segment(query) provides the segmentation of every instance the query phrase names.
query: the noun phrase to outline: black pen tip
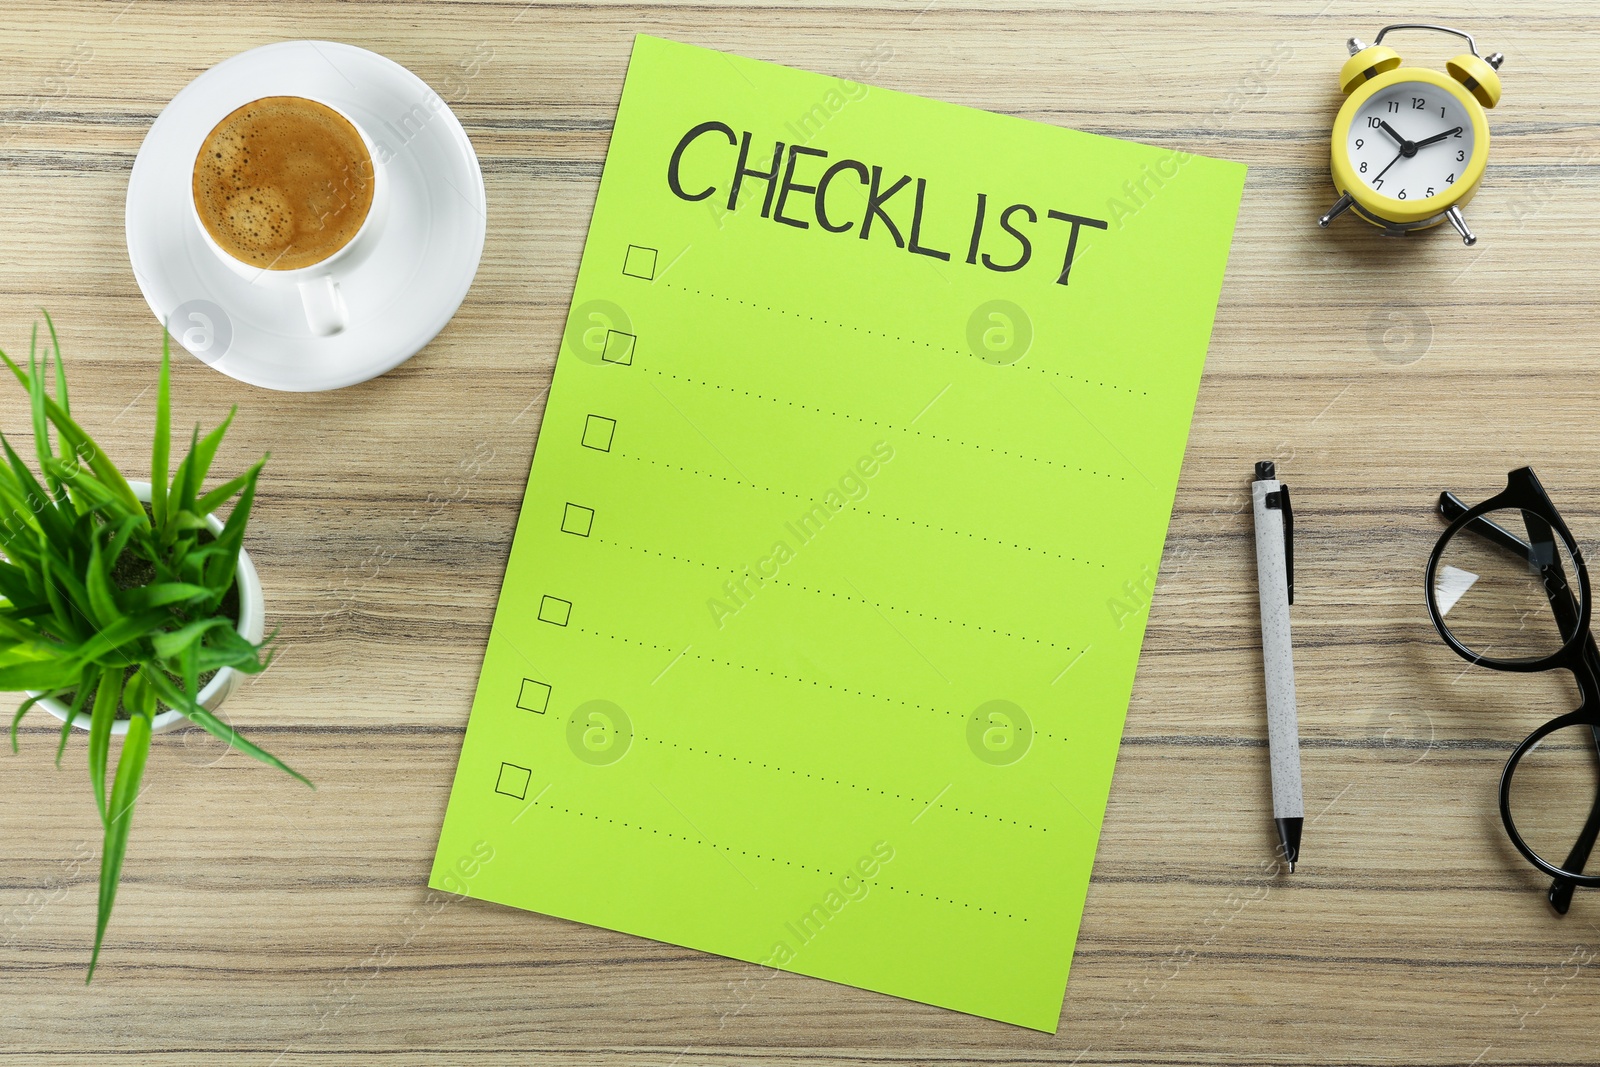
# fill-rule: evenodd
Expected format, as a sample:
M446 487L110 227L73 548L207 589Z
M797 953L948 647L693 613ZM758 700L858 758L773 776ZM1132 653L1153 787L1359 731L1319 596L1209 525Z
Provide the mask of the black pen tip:
M1291 873L1295 870L1298 859L1304 819L1300 817L1279 818L1275 820L1285 861Z
M1274 461L1268 460L1258 461L1255 465L1255 480L1259 481L1264 480L1270 480L1276 477L1275 472L1275 465Z

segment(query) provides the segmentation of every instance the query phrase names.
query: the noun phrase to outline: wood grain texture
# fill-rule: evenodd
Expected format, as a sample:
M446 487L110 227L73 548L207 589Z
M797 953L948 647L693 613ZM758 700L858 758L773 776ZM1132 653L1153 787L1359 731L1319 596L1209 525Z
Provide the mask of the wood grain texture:
M226 706L233 721L316 780L317 792L186 733L158 737L100 972L85 989L99 833L79 740L57 771L45 721L23 728L21 756L5 756L0 875L0 1062L317 1063L384 1056L396 1064L1480 1064L1579 1065L1600 1061L1600 895L1580 893L1569 916L1552 916L1532 871L1511 852L1492 809L1500 766L1513 743L1573 697L1564 679L1517 680L1469 670L1435 639L1423 606L1420 571L1440 526L1430 507L1440 488L1486 497L1513 466L1534 462L1582 540L1600 538L1600 399L1592 305L1600 280L1600 35L1589 5L1453 3L1408 12L1356 2L1101 3L838 0L774 7L704 3L10 1L0 8L0 346L15 351L42 305L61 323L79 417L133 475L144 473L160 335L132 277L123 241L123 196L139 141L166 101L205 67L257 44L310 36L385 52L449 98L481 156L491 215L482 268L458 316L422 354L379 380L328 395L281 395L249 388L186 360L174 369L179 424L241 408L218 469L272 451L250 540L283 656ZM617 934L429 892L424 885L548 385L632 37L639 30L1047 122L1242 160L1249 177L1066 1003L1054 1037ZM1348 217L1324 233L1313 224L1332 199L1325 163L1343 41L1406 14L1463 26L1507 57L1488 179L1466 214L1482 240L1470 251L1448 234L1392 243ZM1274 875L1247 479L1253 460L1277 457L1299 511L1295 626L1308 819L1301 872ZM1441 67L1449 43L1419 37L1399 44L1417 62ZM27 439L20 397L0 389L0 429Z

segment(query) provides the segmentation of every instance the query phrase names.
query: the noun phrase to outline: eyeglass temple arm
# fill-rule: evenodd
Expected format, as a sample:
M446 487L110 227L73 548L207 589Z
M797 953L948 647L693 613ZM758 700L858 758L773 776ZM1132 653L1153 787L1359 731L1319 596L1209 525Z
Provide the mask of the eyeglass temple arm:
M1546 560L1539 568L1563 641L1569 640L1579 623L1578 607L1554 547L1554 531L1548 519L1534 512L1524 511L1523 516L1530 543L1535 546L1529 562L1542 558ZM1589 860L1595 841L1600 835L1600 793L1598 793L1576 842L1561 866L1564 871L1583 871ZM1568 911L1575 886L1568 879L1553 878L1547 897L1552 907L1561 915ZM1589 701L1596 677L1593 666L1594 643L1592 637L1586 643L1583 658L1590 677L1585 688L1585 704ZM1591 725L1591 742L1600 746L1600 732ZM1600 748L1596 747L1596 758L1600 760Z
M1551 606L1563 640L1569 640L1578 623L1579 609L1558 559L1553 558L1545 568L1548 576L1559 580L1546 585ZM1533 561L1533 549L1531 544L1486 518L1478 517L1467 524L1466 529L1526 561ZM1567 870L1580 870L1587 864L1596 841L1600 839L1600 795L1595 802L1578 839L1562 867ZM1557 878L1553 880L1547 896L1551 905L1560 915L1568 912L1575 885L1566 879ZM1440 494L1439 511L1444 518L1453 521L1468 510L1468 506L1452 493L1447 491ZM1584 644L1583 657L1592 675L1600 680L1600 651L1591 633ZM1600 729L1591 729L1592 733L1600 759Z
M1515 554L1524 561L1528 560L1532 550L1532 546L1516 535L1484 517L1480 516L1467 524L1466 529L1490 542ZM1446 491L1440 494L1438 507L1441 515L1448 521L1453 521L1469 510L1468 506L1453 493Z
M1536 513L1524 511L1523 515L1530 542L1537 548L1532 557L1542 557L1548 561L1540 565L1540 571L1563 641L1570 639L1579 622L1577 605L1554 547L1554 532L1548 519ZM1600 793L1598 793L1576 842L1561 866L1566 871L1583 871L1589 860L1595 841L1600 835ZM1568 911L1575 886L1571 881L1559 877L1552 880L1547 898L1552 907L1561 915ZM1589 703L1597 678L1593 664L1595 646L1591 635L1582 655L1589 675L1587 687L1580 683L1585 690L1585 703ZM1600 732L1591 726L1591 741L1600 746ZM1600 748L1596 748L1596 758L1600 760Z
M1600 837L1600 794L1597 794L1589 815L1575 845L1562 865L1562 869L1569 871L1581 871L1587 863L1596 842ZM1552 881L1548 894L1549 903L1560 915L1568 913L1575 886L1566 879L1557 878ZM1596 758L1600 761L1600 726L1590 726L1590 735L1596 747Z

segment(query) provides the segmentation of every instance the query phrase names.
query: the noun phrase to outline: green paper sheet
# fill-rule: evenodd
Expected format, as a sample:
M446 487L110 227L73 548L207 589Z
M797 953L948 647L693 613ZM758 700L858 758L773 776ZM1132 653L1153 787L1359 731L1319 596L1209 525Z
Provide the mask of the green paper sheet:
M429 885L440 889L752 962L750 997L779 969L1053 1032L1057 1023L1244 178L1242 165L1028 122L644 36L637 38Z

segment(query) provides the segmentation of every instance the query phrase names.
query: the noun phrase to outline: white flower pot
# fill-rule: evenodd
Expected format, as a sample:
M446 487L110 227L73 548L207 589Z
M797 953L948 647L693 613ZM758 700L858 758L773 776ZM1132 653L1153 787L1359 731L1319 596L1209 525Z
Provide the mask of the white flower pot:
M264 611L263 594L258 575L247 552L241 546L235 579L239 591L240 613L237 629L239 634L252 643L260 643L264 634ZM199 693L199 704L214 712L241 680L242 674L232 667L222 667ZM171 729L186 721L186 717L178 710L168 709L157 714L152 723L152 732L157 733ZM70 714L70 707L55 699L45 698L36 704L62 721ZM151 495L150 483L130 480L129 484L141 501L149 502ZM87 708L79 712L73 726L87 730L90 724L90 713ZM129 723L127 719L113 719L112 731L116 735L126 735ZM224 524L214 515L208 515L205 520L209 529L215 534L220 534ZM38 691L30 691L29 696L38 696Z

